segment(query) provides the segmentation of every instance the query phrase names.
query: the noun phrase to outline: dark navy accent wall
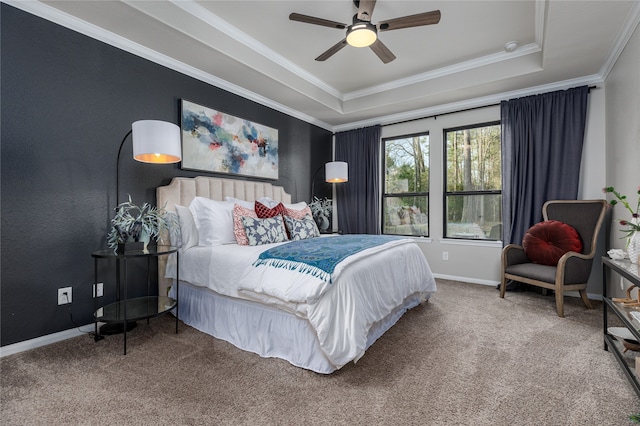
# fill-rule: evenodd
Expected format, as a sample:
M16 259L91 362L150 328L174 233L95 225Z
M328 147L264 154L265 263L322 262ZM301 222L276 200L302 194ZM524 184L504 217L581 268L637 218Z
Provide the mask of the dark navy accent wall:
M93 305L91 290L94 265L90 253L105 246L106 235L115 205L116 159L120 142L135 120L158 119L179 124L180 99L184 98L279 130L279 180L275 182L293 194L295 201L309 201L311 175L315 169L331 159L331 132L171 70L2 3L1 8L1 278L1 342L2 346L73 328L68 307L78 325L92 322ZM170 181L173 176L195 176L202 173L182 170L179 165L147 165L133 160L131 142L128 137L121 158L121 200L130 192L134 202L155 202L155 188ZM105 261L98 270L105 283L105 301L114 297L115 266ZM57 288L73 287L73 304L57 306ZM144 265L132 264L129 269L144 269ZM134 288L132 294L142 293L144 289Z

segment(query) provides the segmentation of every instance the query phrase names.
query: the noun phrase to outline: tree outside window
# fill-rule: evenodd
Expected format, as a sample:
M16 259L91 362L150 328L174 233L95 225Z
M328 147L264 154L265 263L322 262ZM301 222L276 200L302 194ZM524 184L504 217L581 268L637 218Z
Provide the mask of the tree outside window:
M495 122L444 130L446 167L445 196L445 210L444 237L450 238L500 240L502 223L501 212L501 147L500 140L501 130L499 122Z
M428 216L429 198L429 133L422 133L391 138L383 139L384 153L384 182L382 206L383 214L383 234L418 236L428 236L429 232Z

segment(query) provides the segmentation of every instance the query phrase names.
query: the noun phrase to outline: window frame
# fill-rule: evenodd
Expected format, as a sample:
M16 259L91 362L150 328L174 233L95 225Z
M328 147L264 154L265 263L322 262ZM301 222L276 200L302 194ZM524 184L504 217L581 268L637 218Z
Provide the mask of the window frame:
M424 131L381 138L381 163L380 176L382 180L380 203L380 231L382 235L393 235L413 237L429 237L431 229L431 223L429 211L430 209L430 193L429 188L431 184L431 139L429 129ZM391 193L386 192L387 188L386 169L386 143L391 140L406 139L423 136L427 136L428 140L429 154L427 159L428 181L426 192L413 192ZM404 197L426 197L427 231L426 235L406 234L389 234L385 233L385 214L386 198L401 198Z
M502 195L502 189L498 190L462 191L447 191L448 183L447 179L448 173L447 148L447 133L463 130L494 126L501 126L501 120L494 121L484 122L473 124L447 128L443 128L442 132L442 143L443 165L442 171L443 175L442 196L442 238L450 240L475 241L500 241L501 237L496 239L490 238L479 239L475 238L459 237L447 236L447 226L448 222L447 215L447 201L449 196L484 195ZM503 178L502 174L502 167L500 179L502 187ZM502 145L500 154L502 162Z

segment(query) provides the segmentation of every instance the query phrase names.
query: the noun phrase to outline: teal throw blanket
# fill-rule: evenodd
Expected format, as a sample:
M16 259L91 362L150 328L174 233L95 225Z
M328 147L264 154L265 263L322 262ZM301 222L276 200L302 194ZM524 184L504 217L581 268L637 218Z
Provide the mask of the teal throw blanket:
M337 264L351 255L370 248L404 238L395 236L358 234L321 238L313 238L290 242L267 250L261 253L253 265L258 266L262 265L299 271L319 278L327 282L332 282L332 275Z

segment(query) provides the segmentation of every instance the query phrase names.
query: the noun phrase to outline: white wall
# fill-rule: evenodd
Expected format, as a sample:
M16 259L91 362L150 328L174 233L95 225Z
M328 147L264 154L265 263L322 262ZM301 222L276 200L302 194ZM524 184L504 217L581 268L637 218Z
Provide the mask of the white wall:
M637 28L605 80L606 94L606 186L613 186L632 201L638 200L636 192L640 183L640 28ZM629 215L620 205L613 210L609 223L612 227L609 242L612 248L624 248L624 241L620 239L616 219L630 219Z
M398 136L428 131L430 144L430 160L429 238L418 239L435 276L471 282L494 285L499 282L501 242L448 240L443 238L443 217L444 213L442 192L444 175L444 154L443 129L500 120L500 109L498 105L485 108L393 125L382 127L382 138ZM448 251L448 261L442 260L442 254Z
M612 186L628 197L631 203L637 202L637 191L640 184L640 28L638 26L605 80L606 94L606 182L601 186ZM630 214L620 206L616 206L610 213L607 219L607 227L609 231L609 248L624 248L625 243L620 238L618 219L629 219ZM615 286L619 297L625 293L619 287ZM626 282L625 288L629 286Z
M443 129L500 120L500 106L491 107L382 127L382 138L429 131L431 148L430 163L430 239L418 239L435 275L439 277L490 285L498 285L500 278L500 259L502 246L502 242L470 241L443 239L443 200L442 193L444 174ZM605 124L605 88L591 90L584 147L579 198L590 199L604 198L601 190L605 180L604 148ZM589 294L601 294L601 275L599 265L596 265L588 289ZM441 260L443 251L448 252L448 261Z

